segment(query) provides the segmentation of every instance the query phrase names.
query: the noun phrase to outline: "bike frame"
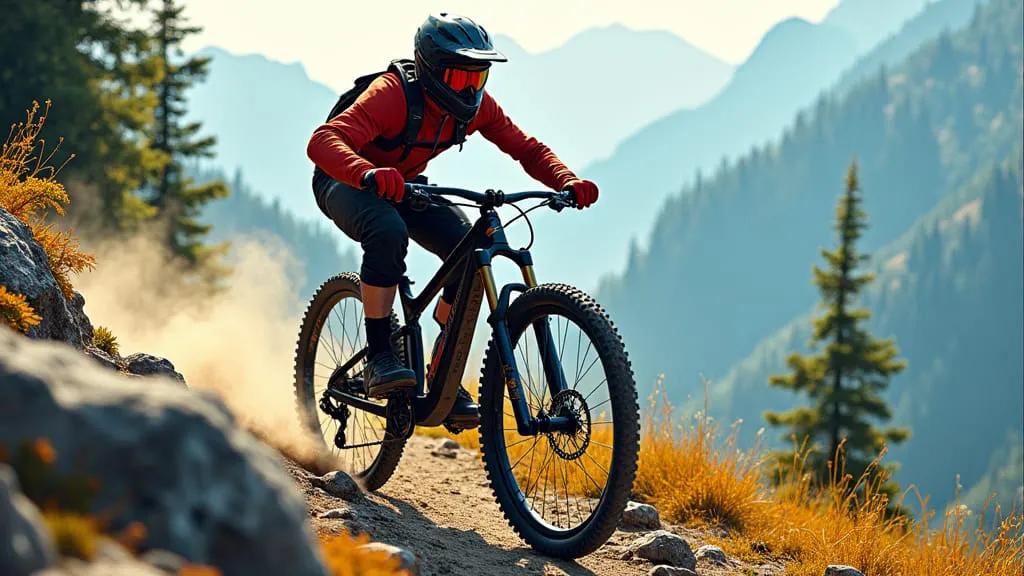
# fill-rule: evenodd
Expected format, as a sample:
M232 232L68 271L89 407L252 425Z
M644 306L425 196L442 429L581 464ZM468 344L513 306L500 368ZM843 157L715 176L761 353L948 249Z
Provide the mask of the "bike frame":
M480 202L480 216L419 294L413 296L410 279L403 277L398 287L405 323L392 337L404 339L407 366L415 372L417 382L412 402L416 425L437 426L443 424L453 405L462 379L483 297L487 300L490 312L487 318L499 356L504 381L520 435L529 436L550 432L569 432L576 426L575 419L543 413L531 414L523 389L506 318L512 292L522 292L537 285L531 253L525 249L514 249L509 246L496 208L506 199L500 192L477 193L457 189L425 187L407 184L407 191L430 190L432 194L451 192ZM447 334L442 347L435 378L428 390L424 366L423 341L420 320L430 304L448 282L459 275L459 288L444 330L455 329L455 335ZM532 324L538 344L550 352L543 355L544 372L552 398L567 386L548 321L546 316ZM365 354L365 348L331 375L327 390L335 399L381 417L387 417L387 406L346 393L334 386L336 379L343 379ZM510 283L497 290L491 266L495 257L506 257L520 268L524 283ZM546 192L507 196L539 197ZM481 406L482 410L503 410L500 406Z

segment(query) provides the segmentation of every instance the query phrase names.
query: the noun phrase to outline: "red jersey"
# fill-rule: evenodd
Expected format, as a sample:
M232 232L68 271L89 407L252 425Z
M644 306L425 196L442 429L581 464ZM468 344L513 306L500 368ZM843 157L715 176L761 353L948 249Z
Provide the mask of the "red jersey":
M439 136L443 114L425 94L424 118L416 141L442 143L432 154L430 148L414 147L402 162L398 162L405 146L400 146L393 150L383 150L372 142L379 136L397 139L405 126L407 111L405 94L400 79L390 71L375 79L350 107L315 130L308 144L307 153L310 159L333 179L360 189L362 178L369 170L379 167L393 167L402 172L406 180L411 180L424 171L429 161L445 150L454 137L455 121L448 117ZM526 134L508 118L492 97L485 92L477 115L466 129L467 136L479 131L484 137L521 164L529 175L551 189L561 190L577 178L547 146Z

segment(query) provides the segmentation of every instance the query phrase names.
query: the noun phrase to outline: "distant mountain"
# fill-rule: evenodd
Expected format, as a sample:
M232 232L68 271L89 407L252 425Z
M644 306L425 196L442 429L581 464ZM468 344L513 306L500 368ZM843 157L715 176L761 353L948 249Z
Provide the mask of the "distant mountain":
M647 127L621 144L611 158L594 164L584 174L601 184L603 195L601 200L573 230L588 239L588 250L601 255L604 266L596 269L592 262L573 253L565 253L551 264L575 281L591 288L601 273L624 266L629 240L650 228L665 198L676 191L700 169L707 171L724 157L743 153L753 145L775 136L801 107L806 105L856 57L854 42L840 29L825 25L817 25L795 18L780 23L768 32L747 61L738 68L730 84L712 100L694 109L683 109Z
M943 502L951 496L956 473L962 473L965 486L1006 480L1002 467L993 467L992 455L1022 423L1022 342L1021 166L1024 135L1022 0L989 0L963 30L940 34L900 64L861 81L844 93L822 97L810 111L799 114L777 143L755 149L687 188L662 206L647 249L632 249L625 273L604 282L598 294L627 341L642 394L650 390L658 374L664 374L670 395L677 403L700 394L696 379L701 371L711 379L711 415L726 422L740 417L756 430L764 410L793 407L794 397L768 388L767 376L783 369L785 356L806 344L809 312L819 297L809 280L819 247L833 245L834 204L849 160L858 158L869 224L859 247L875 256L879 291L867 301L878 337L894 336L911 368L892 385L896 424L911 426L915 438L892 453L904 466L900 480L914 483Z
M903 23L917 14L932 0L844 0L834 7L826 16L823 22L844 30L854 41L859 49L866 51L900 28Z
M310 187L313 166L307 159L305 151L311 132L323 121L338 95L328 87L310 80L301 64L282 64L257 54L236 55L220 48L211 47L200 50L199 55L212 58L208 80L192 89L189 98L189 116L203 121L203 132L217 136L215 164L230 173L241 167L251 186L265 197L278 199L287 210L307 219L323 219L313 199Z
M646 127L620 145L609 159L593 164L583 172L601 184L603 195L600 203L574 226L571 233L594 240L587 248L600 255L601 267L571 251L554 254L549 264L575 282L592 288L598 276L610 269L624 268L632 240L644 240L665 200L695 179L697 173L712 174L725 158L734 158L778 136L798 112L812 105L816 97L842 79L841 90L876 73L882 64L895 65L923 42L934 37L946 27L964 25L969 18L974 0L944 0L930 5L889 40L858 59L859 45L844 28L826 21L816 25L795 18L778 24L764 37L747 62L738 67L729 85L714 99L694 109L682 109ZM898 28L906 5L914 2L896 2L897 17L881 14L879 29L888 32ZM840 6L850 13L861 13L861 5L874 5L876 0L845 0ZM558 236L551 241L560 244L566 241Z
M911 441L893 448L890 458L901 463L898 479L905 485L912 483L931 498L933 507L953 500L957 475L964 487L963 500L977 511L993 490L1006 511L1013 505L1024 482L1024 470L1020 466L1024 428L1024 340L1024 301L1022 231L1021 147L1017 144L1000 166L981 169L979 175L928 213L897 240L881 249L872 260L877 279L861 303L872 311L871 330L880 337L895 337L901 356L909 361L908 369L893 381L890 391L895 423L912 429ZM790 393L767 387L768 375L786 372L785 356L803 348L810 335L810 315L803 314L757 345L753 353L712 386L710 402L716 417L758 423L764 410L790 408L795 400Z
M495 69L488 87L509 114L528 131L550 144L565 160L579 167L610 152L614 144L645 124L681 106L696 105L713 96L731 77L732 67L667 32L634 31L617 25L582 32L557 49L534 55L526 53L509 38L497 38L497 44L511 59ZM208 81L192 90L189 113L204 122L204 130L218 137L217 164L230 171L240 166L256 191L281 199L282 205L301 215L320 218L308 190L312 166L305 157L305 147L312 130L323 121L338 94L327 86L311 81L300 64L282 64L258 55L236 55L219 48L205 48L199 53L213 58ZM460 155L453 152L431 167L430 175L436 180L473 186L510 188L532 184L519 167L479 137L473 137ZM339 74L355 77L371 70L349 70L339 61Z
M924 213L1024 137L1022 123L1021 38L1001 0L998 7L985 6L982 17L954 35L944 33L888 72L879 71L843 94L822 97L810 111L799 114L779 140L727 164L657 208L658 217L646 247L632 250L624 272L602 284L599 294L629 343L640 386L649 387L659 373L666 373L671 390L687 390L700 371L713 378L725 373L764 337L812 305L818 296L809 281L809 266L819 246L828 245L834 201L847 165L856 156L859 160L871 227L864 236L862 249L872 251L895 239ZM584 234L588 242L599 233Z

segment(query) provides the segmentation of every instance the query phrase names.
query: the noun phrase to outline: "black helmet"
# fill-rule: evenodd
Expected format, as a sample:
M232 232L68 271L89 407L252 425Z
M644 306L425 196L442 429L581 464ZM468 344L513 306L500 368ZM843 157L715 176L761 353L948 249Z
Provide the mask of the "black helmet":
M448 13L430 15L418 29L415 40L415 58L417 75L429 97L443 110L462 123L469 123L475 116L482 100L483 89L491 62L503 62L507 60L501 53L495 50L490 37L484 28L466 17Z

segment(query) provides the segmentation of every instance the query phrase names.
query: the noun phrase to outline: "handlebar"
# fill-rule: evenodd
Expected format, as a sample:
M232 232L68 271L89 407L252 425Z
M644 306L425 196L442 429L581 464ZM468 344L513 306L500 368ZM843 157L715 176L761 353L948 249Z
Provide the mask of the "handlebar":
M408 204L413 211L424 211L433 203L439 203L440 199L447 196L460 198L477 204L483 207L496 208L504 205L530 199L541 199L552 209L558 212L567 207L572 207L576 205L574 196L571 190L556 192L548 190L544 191L526 191L510 193L505 193L499 190L488 190L483 193L471 190L453 187L445 187L414 183L405 183L403 203ZM375 193L374 186L371 181L368 190Z

